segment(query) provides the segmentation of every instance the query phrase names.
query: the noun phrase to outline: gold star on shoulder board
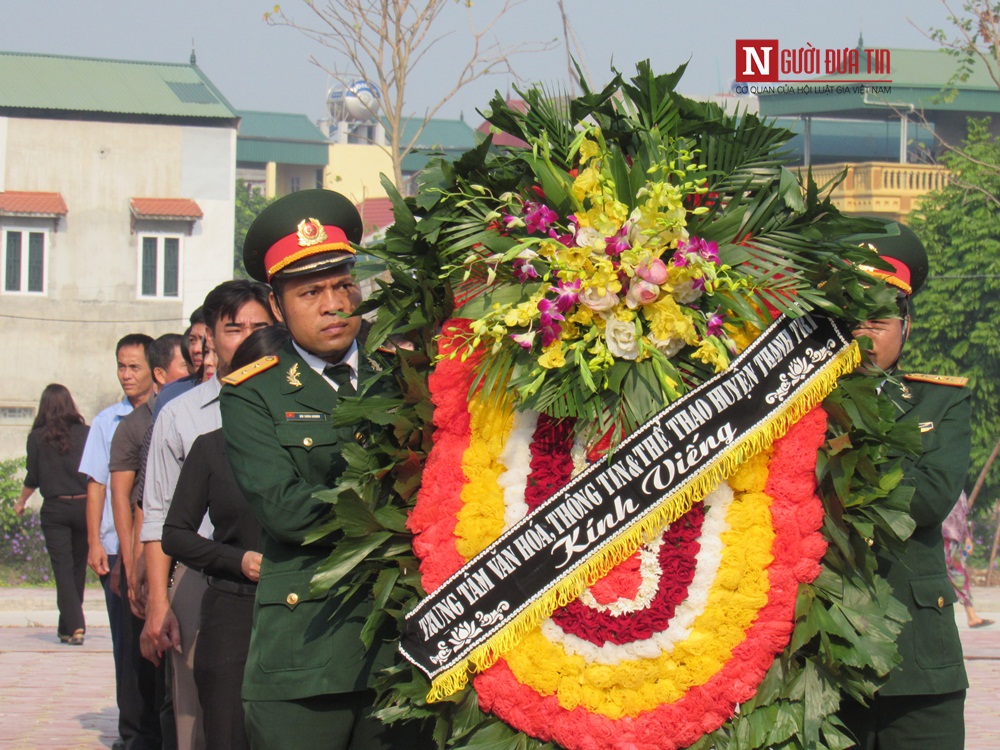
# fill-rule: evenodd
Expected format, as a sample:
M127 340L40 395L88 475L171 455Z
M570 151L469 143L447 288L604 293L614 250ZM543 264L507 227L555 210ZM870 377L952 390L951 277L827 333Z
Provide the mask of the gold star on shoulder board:
M289 370L286 375L287 382L292 386L296 387L300 387L302 384L299 378L299 366L296 362Z

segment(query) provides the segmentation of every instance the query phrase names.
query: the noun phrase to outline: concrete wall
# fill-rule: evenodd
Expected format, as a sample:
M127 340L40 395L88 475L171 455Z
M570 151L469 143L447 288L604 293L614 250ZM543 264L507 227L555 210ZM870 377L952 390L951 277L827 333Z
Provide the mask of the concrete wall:
M329 148L329 162L324 175L324 187L339 192L358 204L367 198L386 197L386 193L380 182L380 173L386 174L391 181L393 172L391 158L387 152L379 146L355 144L331 144Z
M66 384L87 420L121 396L116 377L114 345L125 334L138 331L154 336L186 328L186 317L219 282L232 277L236 129L220 128L0 118L0 189L60 192L69 211L54 224L51 219L0 218L0 224L35 225L49 230L45 295L0 295L0 406L36 406L42 389L49 381ZM179 298L168 299L139 298L139 249L136 231L167 230L181 235ZM189 198L197 202L205 216L194 222L133 222L128 204L131 197ZM0 424L0 456L23 455L28 424Z

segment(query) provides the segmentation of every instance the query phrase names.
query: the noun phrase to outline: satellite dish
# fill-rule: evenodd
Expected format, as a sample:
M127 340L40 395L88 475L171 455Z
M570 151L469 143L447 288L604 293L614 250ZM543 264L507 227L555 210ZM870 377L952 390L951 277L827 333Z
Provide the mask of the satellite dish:
M351 119L358 121L369 121L375 119L374 113L377 109L380 96L377 88L372 84L360 78L349 85L346 89L331 89L327 100L329 111L336 121Z

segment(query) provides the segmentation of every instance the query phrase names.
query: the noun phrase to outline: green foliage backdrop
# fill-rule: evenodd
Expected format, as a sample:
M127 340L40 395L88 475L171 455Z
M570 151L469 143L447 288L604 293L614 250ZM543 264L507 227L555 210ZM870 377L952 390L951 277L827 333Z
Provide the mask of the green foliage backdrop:
M908 222L927 247L931 271L925 287L915 298L916 310L913 332L902 363L911 371L968 376L972 397L972 458L967 487L970 491L995 444L1000 438L1000 338L997 330L1000 319L1000 217L995 198L1000 195L1000 141L990 137L987 120L970 120L968 138L961 151L947 151L942 160L957 178L952 184L929 195ZM976 503L979 508L992 507L1000 495L1000 466L995 465Z

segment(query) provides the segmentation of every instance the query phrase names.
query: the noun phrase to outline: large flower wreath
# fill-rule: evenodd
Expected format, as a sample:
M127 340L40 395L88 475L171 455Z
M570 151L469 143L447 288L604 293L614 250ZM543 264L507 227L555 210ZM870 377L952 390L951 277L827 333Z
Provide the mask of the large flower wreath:
M523 114L494 99L489 117L494 126L527 142L527 148L495 148L489 139L453 164L440 161L421 175L417 195L405 200L394 194L395 222L382 246L371 249L391 278L365 306L378 314L367 345L374 349L395 333L413 342L383 374L378 394L338 410L336 421L357 424L363 441L346 453L349 469L339 486L323 494L335 511L318 533L342 536L314 585L322 588L371 587L376 604L365 632L370 641L387 619L400 622L406 612L525 514L661 409L721 369L780 313L794 318L814 309L852 321L887 315L893 300L856 267L879 263L857 238L873 227L840 216L810 183L803 189L776 152L791 133L675 94L679 72L659 77L640 64L637 76L569 101L528 90ZM876 573L870 543L895 546L911 529L894 452L913 450L913 435L897 427L872 378L846 374L833 394L687 509L524 636L461 691L429 704L427 678L405 663L383 673L378 686L383 720L432 717L441 746L511 748L553 743L565 748L842 747L847 744L835 713L842 695L869 697L897 660L894 639L906 614Z

